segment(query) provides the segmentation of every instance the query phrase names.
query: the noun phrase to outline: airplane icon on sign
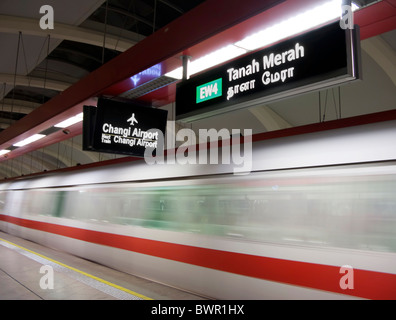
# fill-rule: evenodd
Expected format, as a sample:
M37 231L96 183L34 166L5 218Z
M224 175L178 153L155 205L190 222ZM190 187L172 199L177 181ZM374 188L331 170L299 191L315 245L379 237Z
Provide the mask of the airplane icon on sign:
M129 124L133 126L135 123L139 123L138 122L135 117L135 116L134 112L131 117L132 118L130 118L126 121L131 123Z

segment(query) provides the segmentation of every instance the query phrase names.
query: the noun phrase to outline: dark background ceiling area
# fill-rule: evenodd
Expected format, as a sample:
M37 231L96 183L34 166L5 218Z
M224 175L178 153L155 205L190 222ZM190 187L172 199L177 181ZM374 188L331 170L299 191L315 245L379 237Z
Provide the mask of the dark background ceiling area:
M110 39L129 41L131 46L203 2L202 0L109 0L105 1L87 0L77 1L62 1L70 5L58 9L59 1L46 1L54 7L55 28L59 27L58 20L70 24L70 17L81 15L77 28L86 32L85 37L102 37L102 41L97 41L96 45L87 43L82 37L76 41L68 39L75 33L75 29L70 30L69 38L36 36L25 30L15 30L10 34L0 35L1 48L6 48L9 53L6 59L2 59L0 71L4 76L0 80L0 132L19 119L40 105L44 103L74 83L121 53L126 48L114 48L104 47L104 43ZM17 18L21 16L37 21L37 13L43 1L33 0L29 1L29 7L36 11L22 10L27 1L12 1L4 0L0 5L0 14ZM91 12L84 12L81 8L90 8Z
M2 136L15 129L18 121L38 108L99 68L163 27L205 2L201 0L107 0L0 0L0 132ZM341 118L341 111L343 118L389 110L396 108L396 29L363 39L361 43L363 79L341 87L306 94L196 121L188 124L177 122L176 126L187 126L196 131L202 128L228 129L249 128L258 133L277 130ZM0 164L0 177L11 177L72 166L78 163L85 164L115 158L116 155L82 151L81 134L37 149L7 160L3 155ZM42 16L39 11L43 4L51 5L54 9L55 27L51 32L40 29L39 22ZM374 7L379 3L392 5L395 0L355 0L360 7ZM173 103L161 106L172 112L176 108ZM136 88L136 95L146 92L143 85ZM13 145L4 146L11 150ZM199 21L196 25L206 23Z
M147 36L164 26L193 8L204 1L200 0L137 0L133 1L127 0L110 0L103 4L91 15L89 19L97 22L104 23L107 21L107 24L116 27L137 33L142 35Z

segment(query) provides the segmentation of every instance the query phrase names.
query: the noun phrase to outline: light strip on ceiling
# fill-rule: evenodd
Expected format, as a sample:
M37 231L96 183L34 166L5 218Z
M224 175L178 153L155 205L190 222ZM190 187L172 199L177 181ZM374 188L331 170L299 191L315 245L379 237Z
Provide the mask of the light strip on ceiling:
M6 150L1 150L0 152L0 156L4 155L12 151L10 150L8 150L4 149Z
M306 11L291 18L283 21L247 37L242 40L235 43L235 45L239 46L248 50L254 50L271 44L286 38L300 33L336 19L341 16L341 0L332 0L314 8ZM358 8L354 3L352 7L353 12Z
M31 136L13 145L13 146L18 147L22 147L27 145L38 140L39 140L46 136L42 134L35 134Z
M245 38L233 44L227 46L196 60L192 61L189 66L189 74L192 75L232 59L248 52L271 44L286 38L292 36L333 20L341 16L341 8L342 0L330 0L321 5L267 28ZM182 79L182 66L164 75L177 79ZM352 2L352 12L360 8Z
M75 116L69 118L55 125L54 126L54 127L61 128L66 128L79 122L83 121L83 113L80 113Z
M229 45L224 47L198 59L193 61L189 64L188 71L190 75L192 75L204 70L241 55L247 53L247 50L233 45ZM177 79L182 79L182 66L173 71L165 74L165 76Z

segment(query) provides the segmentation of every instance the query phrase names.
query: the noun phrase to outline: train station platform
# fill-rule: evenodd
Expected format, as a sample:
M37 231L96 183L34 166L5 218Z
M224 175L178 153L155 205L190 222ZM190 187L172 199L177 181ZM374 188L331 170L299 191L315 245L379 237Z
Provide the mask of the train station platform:
M22 239L0 231L0 300L137 300L203 300L204 298L144 279L130 275L66 253L42 246L36 243Z

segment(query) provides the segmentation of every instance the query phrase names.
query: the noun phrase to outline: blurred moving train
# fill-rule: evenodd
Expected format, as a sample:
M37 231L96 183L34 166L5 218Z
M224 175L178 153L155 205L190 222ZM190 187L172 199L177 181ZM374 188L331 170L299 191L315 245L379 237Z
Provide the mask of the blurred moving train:
M233 175L231 165L147 165L143 160L85 169L22 178L0 184L0 230L89 259L122 271L163 283L210 298L221 299L340 299L349 298L396 299L396 120L387 121L253 142L252 173L244 175ZM349 266L346 272L341 266Z

